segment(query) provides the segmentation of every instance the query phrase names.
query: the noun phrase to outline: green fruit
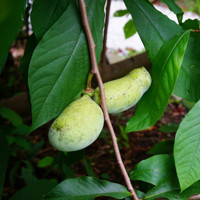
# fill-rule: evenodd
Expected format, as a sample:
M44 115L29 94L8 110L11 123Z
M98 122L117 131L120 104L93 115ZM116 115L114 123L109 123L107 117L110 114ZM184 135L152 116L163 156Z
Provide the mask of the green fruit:
M53 123L50 128L48 136L50 142L53 146L59 150L64 151L76 151L84 148L88 146L96 140L100 133L103 127L104 121L103 113L101 109L88 95L84 95L84 96L74 101L68 106L64 110L60 115Z
M105 83L104 84L104 89L105 93L106 103L108 110L109 113L118 113L126 110L133 106L139 101L143 94L147 91L151 84L151 77L148 71L143 67L132 70L129 74L128 73L125 77ZM100 101L100 95L99 88L96 88L94 94L94 99L99 105Z

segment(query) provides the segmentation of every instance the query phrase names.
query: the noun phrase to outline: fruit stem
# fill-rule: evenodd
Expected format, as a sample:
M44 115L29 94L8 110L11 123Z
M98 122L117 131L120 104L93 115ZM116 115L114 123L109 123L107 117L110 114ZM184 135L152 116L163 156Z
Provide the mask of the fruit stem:
M101 105L104 115L104 117L109 129L113 143L113 145L117 161L120 167L121 171L122 174L125 180L127 187L131 193L132 196L134 200L139 200L134 190L127 172L123 163L119 149L117 142L116 136L110 119L106 105L104 90L104 88L101 76L99 71L97 62L96 57L95 46L93 38L91 32L88 20L85 2L84 0L79 0L79 4L82 18L84 28L88 44L89 48L91 63L91 72L89 73L95 74L99 87L100 91Z
M90 71L87 78L86 90L90 90L91 88L91 84L94 74L93 75L92 71Z

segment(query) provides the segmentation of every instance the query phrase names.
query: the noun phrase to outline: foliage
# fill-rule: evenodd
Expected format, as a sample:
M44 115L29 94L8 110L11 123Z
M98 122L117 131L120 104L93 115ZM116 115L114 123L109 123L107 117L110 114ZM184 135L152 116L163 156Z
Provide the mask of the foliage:
M32 123L31 127L25 124L20 116L9 108L0 107L0 113L3 123L0 127L0 144L1 148L0 157L0 200L1 198L9 159L16 161L10 168L8 182L12 185L16 185L16 177L18 173L27 185L12 196L10 200L21 199L70 199L93 199L100 196L107 196L119 199L130 199L130 194L124 186L92 177L75 177L72 165L78 161L82 161L85 170L89 176L95 176L89 161L82 150L70 153L64 152L57 152L54 156L46 155L38 160L33 167L33 157L44 147L44 141L34 142L27 139L26 135L59 115L65 107L80 95L84 88L88 73L90 69L90 63L88 47L80 15L78 1L66 0L56 0L44 1L34 0L31 21L34 33L28 37L24 56L21 62L20 70L29 94L32 110ZM199 142L200 134L199 130L200 122L199 118L200 112L200 46L199 19L182 21L183 11L176 4L174 0L162 0L177 16L179 24L174 22L154 8L148 0L124 0L127 9L117 11L114 16L119 17L131 14L132 19L128 21L124 27L125 38L127 38L138 32L152 65L151 71L152 83L151 87L136 106L136 111L127 124L125 131L122 125L118 126L121 132L122 141L126 148L130 147L127 132L140 131L152 127L162 116L167 106L172 93L187 100L195 103L180 125L176 124L169 124L159 128L163 133L176 132L175 140L163 141L155 145L148 153L155 155L138 163L130 174L130 178L135 181L139 188L136 192L141 198L150 199L161 197L172 199L188 199L191 195L200 193L200 153ZM6 61L9 49L22 23L21 17L24 12L25 1L13 2L3 0L0 4L0 27L1 31L0 38L1 43L0 66L0 72ZM96 47L96 55L99 63L102 47L102 34L104 26L104 12L105 0L86 0L86 4L90 26ZM51 178L47 179L50 170L56 171L59 175L56 181ZM35 171L36 166L44 171L39 177ZM18 161L19 153L23 153L23 158ZM101 177L110 178L106 173Z

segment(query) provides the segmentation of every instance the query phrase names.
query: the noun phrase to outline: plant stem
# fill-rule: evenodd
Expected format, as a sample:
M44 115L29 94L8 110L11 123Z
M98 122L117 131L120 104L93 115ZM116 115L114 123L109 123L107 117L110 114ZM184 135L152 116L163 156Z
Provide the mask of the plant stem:
M86 88L87 90L91 89L91 84L94 74L91 72L89 72L87 79L87 83Z
M104 31L103 44L101 56L101 64L104 65L106 64L106 51L107 35L108 30L109 16L110 12L111 0L107 0L106 13L105 22Z
M104 117L109 129L113 143L115 153L117 161L120 167L121 171L122 174L124 178L128 189L131 193L134 200L138 200L138 198L134 190L126 170L121 157L117 142L116 136L110 119L106 105L104 90L103 82L102 81L98 67L97 61L96 59L95 46L93 38L91 32L88 20L85 2L84 0L79 0L80 9L82 17L83 23L84 28L88 43L90 53L91 65L91 73L95 74L99 86L100 92L101 101L101 105L104 115Z

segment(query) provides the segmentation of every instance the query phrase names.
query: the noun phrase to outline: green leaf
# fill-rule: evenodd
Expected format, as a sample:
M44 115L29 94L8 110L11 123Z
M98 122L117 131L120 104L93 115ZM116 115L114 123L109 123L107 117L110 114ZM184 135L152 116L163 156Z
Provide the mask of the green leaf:
M149 57L151 61L152 61L157 54L161 47L164 43L165 42L171 39L177 34L182 32L182 28L173 21L171 20L153 7L152 4L145 0L124 0L125 3L127 8L131 14L138 33L145 47L147 54Z
M14 187L15 181L16 183L16 178L18 175L18 171L20 167L20 163L18 160L17 163L16 161L12 167L11 167L9 175L9 181L12 187Z
M170 97L174 88L179 72L183 59L185 51L188 41L190 31L186 31L171 40L165 43L152 63L152 67L151 72L152 82L151 86L148 91L147 91L139 102L136 107L136 111L134 115L127 124L126 131L129 132L138 130L142 130L150 127L155 124L157 120L161 117L165 110L168 104L168 100Z
M15 129L12 129L14 130L10 133L23 136L27 134L30 128L30 127L24 124L20 124L22 125L18 125Z
M41 168L49 166L53 163L54 159L54 158L50 156L47 156L45 157L38 162L37 165L37 166Z
M28 73L30 61L34 50L38 43L38 42L34 34L32 34L28 39L26 44L25 51L23 58L21 59L20 66L20 70L26 87L28 90Z
M7 166L10 152L9 147L7 140L2 132L0 130L0 145L1 149L0 154L0 173L1 171L0 176L0 198L1 200L3 189L4 183L6 175Z
M130 173L130 176L131 180L138 180L146 182L151 184L156 185L166 176L167 176L168 172L174 168L174 164L173 157L169 155L157 155L149 158L140 162L140 163L136 165L135 169Z
M177 178L175 171L171 172L170 172L168 176L159 183L157 187L156 185L154 188L147 192L144 199L148 199L148 200L152 199L156 199L159 197L166 198L170 200L188 200L192 195L199 194L200 192L200 182L198 182L193 185L189 188L185 190L185 191L181 193L180 190Z
M124 27L124 31L125 37L126 39L132 36L136 33L136 28L134 24L133 20L129 20L125 25Z
M29 150L31 147L30 141L29 143L25 138L21 137L15 137L15 141L14 142L21 147L26 150Z
M31 14L31 21L33 30L38 40L39 41L46 32L58 19L63 13L68 6L71 0L44 0L42 1L38 0L34 0L33 6Z
M172 140L165 140L167 141L162 141L154 145L148 152L148 154L171 154L173 153L174 141Z
M194 20L190 19L185 20L187 21L183 21L185 22L180 25L182 26L184 30L192 29L195 30L199 30L200 28L200 21L197 19L192 19Z
M199 129L200 125L200 100L199 100L182 121L177 132L175 139L174 151L175 163L179 181L181 187L181 191L183 191L197 181L200 180L200 175L199 171L200 167L200 133Z
M1 46L0 53L0 72L1 72L4 66L8 53L9 49L19 30L22 24L22 15L24 10L25 2L27 1L23 0L19 1L7 0L1 0L0 3L0 42Z
M122 199L128 196L130 196L130 192L123 186L118 184L106 181L99 180L95 178L89 177L80 177L76 178L68 179L64 181L51 190L48 194L43 197L42 200L56 200L60 199L65 200L92 200L97 197L102 196L107 196L112 197L118 199Z
M27 184L31 184L36 181L37 181L37 178L33 175L32 170L28 169L24 167L21 169L22 176L24 179L26 183Z
M145 197L145 193L144 193L140 191L135 189L136 194L139 199L143 199ZM134 198L132 197L126 197L125 200L132 200Z
M84 32L80 15L80 11L76 1L72 1L72 2L61 16L52 27L48 30L39 43L34 52L31 60L29 72L29 85L32 108L33 121L31 129L32 130L42 125L60 114L63 109L79 95L82 90L83 90L90 67L88 47ZM104 8L105 0L99 1L87 0L86 2L88 10L87 10L93 36L96 46L97 59L99 62L102 46L102 33L104 22Z
M149 190L146 194L144 199L156 199L158 197L165 197L170 199L174 199L173 198L171 198L175 196L175 200L177 195L178 198L180 194L180 188L179 188L177 176L175 171L174 162L173 164L173 169L170 169L168 172L166 168L165 171L168 174L162 179L161 179L159 183L153 188ZM174 195L175 193L176 195L176 196Z
M126 9L127 10L118 10L114 13L114 17L121 17L125 15L128 15L129 13L130 12Z
M84 157L83 163L88 176L93 176L94 178L95 175L91 166L90 162L85 158Z
M23 124L22 119L17 113L12 110L5 107L0 107L0 115L5 119L9 120L13 125L17 127L18 126Z
M39 200L41 198L54 187L56 186L57 182L58 181L52 180L47 180L43 179L45 180L39 180L34 182L18 191L8 200Z
M168 5L169 9L177 15L177 18L180 25L182 22L183 14L184 14L182 10L175 2L175 0L161 0L162 2Z
M161 126L159 129L159 131L166 133L169 133L176 132L179 126L179 124L171 123L169 123L169 124Z
M191 33L185 55L177 82L175 87L174 92L177 96L182 97L188 100L193 102L197 102L200 98L200 61L199 57L200 53L200 45L199 47L200 41L200 34L198 33Z

